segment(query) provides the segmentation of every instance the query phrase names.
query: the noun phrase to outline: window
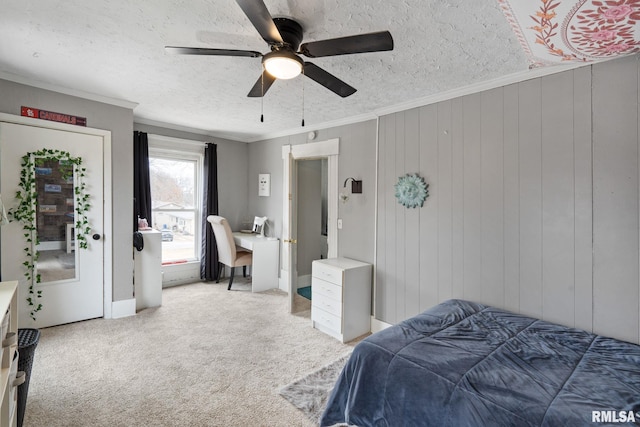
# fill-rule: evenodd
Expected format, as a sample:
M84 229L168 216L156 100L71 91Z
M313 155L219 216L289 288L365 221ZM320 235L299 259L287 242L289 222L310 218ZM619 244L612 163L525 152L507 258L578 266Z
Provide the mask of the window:
M166 265L198 261L200 257L200 228L201 208L200 197L202 161L202 154L165 149L149 148L150 180L152 204L152 227L162 232L162 263Z

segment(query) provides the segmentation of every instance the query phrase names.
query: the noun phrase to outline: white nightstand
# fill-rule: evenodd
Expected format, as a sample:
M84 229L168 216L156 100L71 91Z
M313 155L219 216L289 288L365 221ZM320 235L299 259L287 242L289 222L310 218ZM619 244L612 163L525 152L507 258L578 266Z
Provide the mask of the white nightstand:
M367 333L370 332L372 265L347 258L332 258L312 261L312 312L311 316L313 327L343 342L347 342Z

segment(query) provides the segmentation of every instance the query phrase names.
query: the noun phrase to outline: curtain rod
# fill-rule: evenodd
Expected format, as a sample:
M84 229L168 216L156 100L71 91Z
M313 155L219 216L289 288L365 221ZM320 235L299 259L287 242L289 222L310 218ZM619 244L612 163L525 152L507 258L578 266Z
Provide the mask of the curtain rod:
M165 142L173 144L177 144L190 145L201 147L205 147L207 143L211 142L213 141L200 141L183 138L171 137L163 135L154 134L148 133L148 137L153 139L159 142Z

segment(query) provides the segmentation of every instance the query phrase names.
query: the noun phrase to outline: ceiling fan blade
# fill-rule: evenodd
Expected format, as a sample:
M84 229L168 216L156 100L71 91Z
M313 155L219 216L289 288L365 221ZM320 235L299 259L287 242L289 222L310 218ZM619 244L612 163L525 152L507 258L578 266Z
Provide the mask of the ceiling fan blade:
M270 14L266 6L262 0L236 0L237 3L251 22L263 39L268 43L283 43L283 39Z
M263 71L262 75L258 79L250 91L247 97L262 97L269 89L274 82L275 82L276 78L272 76L267 72Z
M308 77L340 96L344 98L349 96L356 92L356 89L339 79L323 69L310 62L305 62L304 67L304 74Z
M305 43L300 46L300 53L311 58L349 54L384 51L393 50L394 44L393 39L389 31L378 32L337 38Z
M165 50L169 53L176 54L208 55L219 56L227 56L250 57L259 57L263 55L259 52L255 51L241 50L224 49L204 48L182 47L170 46L165 46Z

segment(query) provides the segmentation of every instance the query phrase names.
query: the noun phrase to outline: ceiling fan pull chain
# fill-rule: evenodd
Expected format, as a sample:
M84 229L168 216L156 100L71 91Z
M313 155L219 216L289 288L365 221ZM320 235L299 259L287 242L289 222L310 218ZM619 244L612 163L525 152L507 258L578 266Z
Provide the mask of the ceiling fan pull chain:
M304 99L305 79L303 78L302 81L302 119L301 126L303 127L305 126L304 113ZM304 68L303 66L301 72L302 70L303 77L304 77Z
M262 70L261 77L261 90L262 94L261 99L261 113L260 120L262 124L264 121L263 106L264 108L264 70ZM262 65L261 68L264 68Z

